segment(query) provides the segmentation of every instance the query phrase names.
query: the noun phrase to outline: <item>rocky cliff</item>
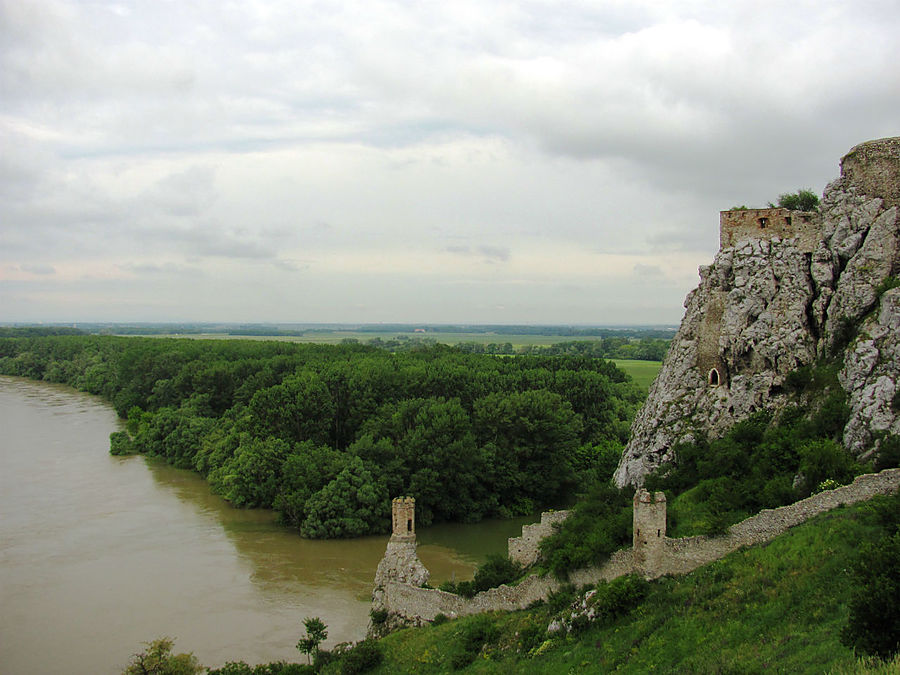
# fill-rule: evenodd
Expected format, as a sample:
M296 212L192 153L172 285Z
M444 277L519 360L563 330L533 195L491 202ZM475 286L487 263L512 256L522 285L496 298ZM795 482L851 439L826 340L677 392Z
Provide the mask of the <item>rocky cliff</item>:
M759 409L776 412L791 400L785 386L789 373L828 358L840 363L839 385L847 392L851 415L842 435L846 446L862 458L871 453L884 434L900 435L900 288L896 287L900 270L900 137L866 142L855 147L841 160L841 176L826 187L818 214L775 209L722 212L720 224L721 247L712 264L700 269L701 284L685 299L685 315L646 403L632 425L631 438L614 476L617 485L641 485L645 476L673 458L673 446L702 432L714 438Z

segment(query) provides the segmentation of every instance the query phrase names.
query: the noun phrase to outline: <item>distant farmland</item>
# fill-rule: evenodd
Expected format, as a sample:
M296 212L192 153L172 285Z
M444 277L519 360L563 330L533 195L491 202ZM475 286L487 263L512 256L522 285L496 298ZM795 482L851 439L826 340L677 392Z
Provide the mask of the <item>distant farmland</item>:
M611 359L619 368L631 376L635 382L637 384L647 391L656 377L661 367L661 361L650 361Z
M599 340L597 336L572 336L525 334L511 334L488 332L434 332L396 331L314 330L301 335L237 335L220 332L200 333L173 333L159 334L152 337L184 337L196 339L241 340L271 340L299 343L340 344L351 339L364 344L372 340L388 341L392 340L431 341L440 344L455 345L463 343L490 344L511 344L514 350L534 346L549 346L563 342ZM622 370L632 377L636 384L645 390L649 388L661 368L661 362L629 359L610 359Z

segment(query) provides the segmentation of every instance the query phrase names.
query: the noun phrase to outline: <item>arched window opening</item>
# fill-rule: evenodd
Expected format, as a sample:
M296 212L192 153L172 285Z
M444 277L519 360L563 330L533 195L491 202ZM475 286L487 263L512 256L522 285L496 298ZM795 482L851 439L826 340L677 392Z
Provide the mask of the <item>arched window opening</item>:
M718 370L714 368L709 371L708 379L709 385L714 387L719 386L720 382L720 378Z

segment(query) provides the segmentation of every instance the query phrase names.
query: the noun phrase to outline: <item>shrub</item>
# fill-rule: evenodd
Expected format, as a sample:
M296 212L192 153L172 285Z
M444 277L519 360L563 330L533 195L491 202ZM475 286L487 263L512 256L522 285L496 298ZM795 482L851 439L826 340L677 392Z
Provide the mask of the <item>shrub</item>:
M500 636L500 630L494 623L492 617L482 614L474 617L463 624L458 634L458 641L451 658L451 664L454 669L461 669L473 662L485 645L495 642Z
M449 621L449 617L443 613L439 613L432 619L432 625L437 626L441 625Z
M628 614L644 600L649 592L650 584L638 575L631 574L615 579L608 583L601 583L597 588L596 592L590 599L589 606L594 609L595 621L604 624L611 623L617 619Z
M819 199L815 193L807 189L802 189L795 193L788 193L779 195L778 200L778 206L792 210L807 211L818 211Z
M514 581L522 574L522 568L520 564L501 554L490 554L487 559L476 571L474 575L474 584L475 592L480 592L507 583Z
M800 471L805 476L807 486L811 489L829 479L840 484L847 484L854 478L856 465L851 455L840 445L834 441L826 439L819 439L806 442L800 447L801 458Z
M616 550L628 544L631 536L631 491L617 489L609 483L597 483L590 490L583 501L579 502L572 513L562 524L556 534L543 540L540 545L541 554L550 570L557 578L564 579L572 570L603 562Z
M110 434L110 453L113 455L127 455L134 454L136 451L134 447L130 436L126 431L117 431Z
M242 661L237 662L228 662L220 668L207 670L207 675L304 675L316 672L315 668L309 665L293 663L289 663L281 661L251 666Z
M374 640L365 640L360 642L343 654L340 664L340 671L342 675L355 675L358 673L364 673L378 666L383 661L383 656L379 644Z
M471 598L476 594L474 581L466 581L454 582L449 580L444 582L439 586L439 590L459 595L463 597Z
M383 625L387 621L388 615L388 611L384 609L374 609L374 608L370 610L370 618L373 626L378 626Z
M185 653L173 654L172 649L174 642L171 638L164 637L146 643L146 649L133 655L130 663L123 671L123 675L194 675L201 672L203 668L192 653Z
M788 390L795 393L802 393L810 387L813 379L813 375L811 366L807 365L799 368L789 373L785 380L785 385Z
M890 536L884 536L877 544L865 544L851 570L857 587L851 599L848 623L842 633L842 642L856 651L888 660L900 652L900 531Z
M892 468L900 466L900 436L888 436L882 440L879 446L874 467L877 472L888 468Z
M547 636L546 626L546 622L539 617L532 617L518 632L518 642L520 650L527 653L540 646Z

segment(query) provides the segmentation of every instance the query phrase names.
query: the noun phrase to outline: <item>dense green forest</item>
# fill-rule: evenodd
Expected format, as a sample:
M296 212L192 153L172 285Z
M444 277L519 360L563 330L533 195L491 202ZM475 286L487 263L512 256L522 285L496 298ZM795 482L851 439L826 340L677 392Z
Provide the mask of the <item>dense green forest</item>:
M611 474L643 393L610 362L581 356L524 356L509 358L472 354L441 345L397 353L358 344L330 345L73 335L0 338L0 373L67 384L107 398L126 421L124 430L111 435L111 452L118 454L137 452L162 457L176 466L200 471L216 491L237 506L275 508L286 522L308 537L354 536L387 530L391 496L415 495L419 522L476 521L485 517L524 514L566 502L582 487Z

